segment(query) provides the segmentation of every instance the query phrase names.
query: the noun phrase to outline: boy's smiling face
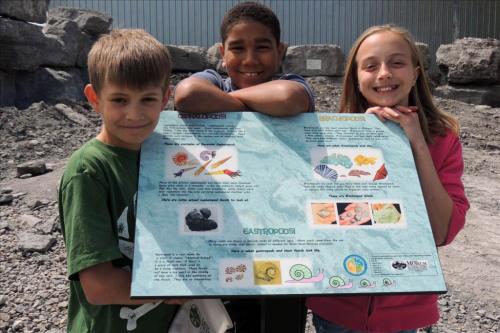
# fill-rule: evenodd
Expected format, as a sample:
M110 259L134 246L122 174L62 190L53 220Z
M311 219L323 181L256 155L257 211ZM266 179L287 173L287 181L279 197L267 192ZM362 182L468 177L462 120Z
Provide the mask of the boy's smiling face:
M152 133L158 122L160 113L168 102L170 92L167 88L164 94L161 87L151 87L140 90L130 89L107 82L98 95L90 84L85 87L85 94L95 111L101 114L103 122L102 128L97 138L105 144L132 150L139 150L141 145L150 134Z
M226 39L222 45L220 50L224 64L233 84L240 89L250 87L262 83L270 81L280 66L284 51L284 45L278 42L271 32L269 28L260 23L252 21L243 21L232 26L227 35Z

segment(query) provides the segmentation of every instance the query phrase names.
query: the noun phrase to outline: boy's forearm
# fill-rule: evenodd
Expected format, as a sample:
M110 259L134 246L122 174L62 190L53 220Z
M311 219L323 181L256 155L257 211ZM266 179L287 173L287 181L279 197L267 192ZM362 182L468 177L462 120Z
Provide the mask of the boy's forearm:
M255 86L237 90L229 94L235 97L254 111L268 114L274 116L285 116L294 115L303 112L309 111L309 98L303 86L299 83L287 80L277 80L264 83Z
M114 267L109 261L89 268L80 272L79 275L81 284L88 302L94 305L109 305L113 304L130 305L138 305L152 302L161 301L148 299L147 300L135 299L130 299L131 277L131 273L118 267Z
M193 113L204 113L230 111L241 111L249 109L245 104L238 99L223 91L208 81L200 78L188 78L179 83L175 91L174 102L176 110Z

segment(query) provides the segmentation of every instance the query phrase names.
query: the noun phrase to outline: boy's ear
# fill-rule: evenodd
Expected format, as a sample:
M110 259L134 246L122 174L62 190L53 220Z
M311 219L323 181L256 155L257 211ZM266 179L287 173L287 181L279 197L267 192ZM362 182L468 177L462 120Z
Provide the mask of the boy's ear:
M226 67L224 58L225 52L224 43L219 43L219 52L221 56L222 60L222 67Z
M168 103L169 99L172 94L172 86L169 85L167 89L166 89L162 99L162 111L163 111Z
M97 94L91 84L87 84L84 89L84 93L88 101L91 105L94 110L99 113L99 103Z
M283 62L286 56L286 52L288 48L288 44L286 43L280 42L278 46L278 50L279 56L280 61Z

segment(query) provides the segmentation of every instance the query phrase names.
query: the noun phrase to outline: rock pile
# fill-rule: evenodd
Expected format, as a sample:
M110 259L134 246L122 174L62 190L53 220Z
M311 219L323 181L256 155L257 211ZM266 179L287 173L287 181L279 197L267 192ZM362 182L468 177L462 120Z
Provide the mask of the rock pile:
M444 84L436 88L436 95L448 98L461 100L465 102L473 104L488 105L496 107L500 105L500 41L495 39L489 38L484 39L478 38L464 38L456 40L453 44L441 45L436 54L436 61L443 75Z
M83 99L83 86L88 81L85 68L89 50L99 35L108 32L112 22L112 18L99 12L69 8L57 8L49 10L47 15L49 0L21 0L17 1L1 1L0 6L0 105L13 106L20 108L26 108L34 102L45 101L50 103L65 102Z

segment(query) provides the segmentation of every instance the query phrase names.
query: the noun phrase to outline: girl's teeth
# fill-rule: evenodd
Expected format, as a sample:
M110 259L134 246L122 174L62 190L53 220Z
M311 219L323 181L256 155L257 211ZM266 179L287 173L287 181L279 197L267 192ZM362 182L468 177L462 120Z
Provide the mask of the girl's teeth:
M394 87L380 87L382 88L377 88L378 91L383 92L390 91L394 89Z

